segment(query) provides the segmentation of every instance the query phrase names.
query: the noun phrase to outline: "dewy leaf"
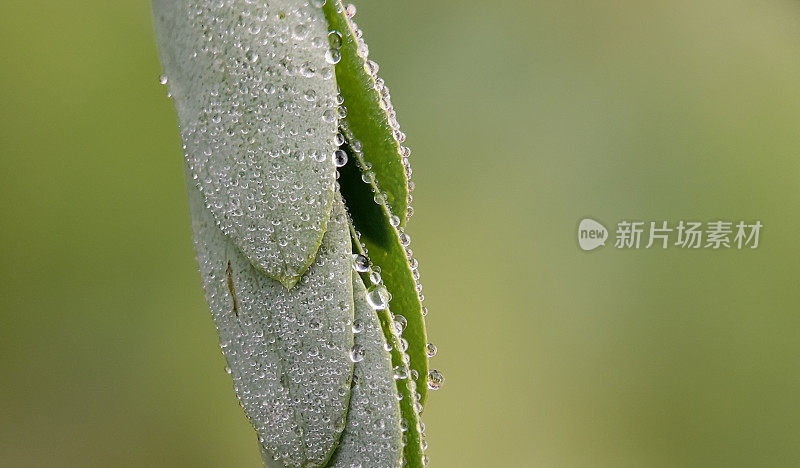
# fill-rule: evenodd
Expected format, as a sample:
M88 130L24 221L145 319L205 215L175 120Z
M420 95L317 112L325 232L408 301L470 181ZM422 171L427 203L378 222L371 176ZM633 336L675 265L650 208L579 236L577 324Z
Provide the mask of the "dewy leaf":
M404 462L400 465L407 468L423 468L426 464L427 458L424 453L426 445L420 413L423 407L418 399L416 382L410 377L411 371L408 364L409 360L408 354L404 351L406 346L395 325L395 317L388 306L376 311L386 340L389 345L394 374L400 399L401 423L404 444L403 451ZM363 259L367 260L366 268L359 268L363 281L371 284L373 279L377 278L369 263L367 252L359 239L359 234L351 224L350 228L356 265L363 265ZM376 289L385 286L380 282L369 289L370 293L374 293Z
M390 352L386 348L386 341L375 310L371 308L366 298L367 290L357 273L353 272L355 319L353 323L354 343L352 358L355 362L353 379L347 423L339 445L328 467L334 468L369 467L398 467L403 451L397 386L395 380Z
M337 93L333 67L324 59L328 49L327 22L321 9L307 1L279 0L254 2L247 0L154 0L155 26L165 77L176 106L188 168L218 226L254 265L289 288L293 286L312 263L323 236L334 197L335 168L332 159L337 122Z
M380 274L391 296L390 304L394 313L402 317L406 324L401 336L408 342L407 352L410 358L410 366L417 381L420 401L423 405L427 396L428 358L426 353L427 337L417 278L416 261L408 258L403 241L410 238L396 229L397 220L392 221L392 215L384 202L371 173L366 168L362 153L353 149L351 142L352 135L343 127L342 132L347 138L342 148L348 155L348 161L344 166L339 168L339 178L342 194L356 229L360 232L362 240L366 246L371 261L380 268Z
M306 467L325 465L336 447L345 425L353 367L350 355L353 345L353 298L351 244L348 222L341 200L336 198L328 228L314 262L298 284L289 290L254 267L227 236L220 231L187 170L187 178L196 252L205 291L220 338L220 345L227 360L236 393L245 412L256 431L267 466Z
M372 164L378 185L386 192L388 205L393 213L399 217L401 226L405 225L408 208L410 167L408 161L410 150L402 145L406 136L401 132L390 99L389 91L382 79L377 77L378 64L368 58L368 48L353 18L356 9L351 5L344 6L341 0L328 0L323 8L330 25L331 52L336 62L335 70L337 81L347 111L345 119L352 132L361 144L365 159Z

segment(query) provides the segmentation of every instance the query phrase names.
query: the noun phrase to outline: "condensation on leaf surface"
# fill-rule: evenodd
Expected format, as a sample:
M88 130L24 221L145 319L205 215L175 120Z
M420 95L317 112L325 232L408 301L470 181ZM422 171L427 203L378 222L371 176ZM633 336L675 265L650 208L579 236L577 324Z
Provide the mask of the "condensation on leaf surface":
M385 340L385 349L390 353L393 375L397 388L401 415L400 426L403 433L403 458L400 465L407 468L421 468L426 465L428 459L425 453L427 444L425 440L424 425L421 420L422 405L420 401L420 395L416 380L410 377L413 372L409 365L410 359L404 340L393 325L397 316L388 308L374 309L378 317ZM377 286L383 286L380 275L376 275L375 267L370 262L367 250L360 240L360 234L355 229L351 220L350 229L353 242L354 260L353 269L361 274L363 281L372 283ZM363 259L366 265L361 273L356 267L356 261Z
M385 193L385 201L402 227L413 212L411 207L413 184L410 179L412 171L409 160L411 150L403 144L407 136L401 131L386 82L377 76L379 65L369 58L369 49L354 19L356 10L352 4L346 5L340 0L327 0L323 8L331 28L329 36L331 52L336 64L335 70L346 113L344 119L362 147L365 159L372 165L375 181Z
M360 324L354 340L356 346L363 350L363 358L355 364L353 381L347 423L339 446L329 464L331 468L372 467L392 468L399 466L403 453L400 410L397 391L390 353L375 311L369 305L366 299L366 289L358 274L353 272L355 315L355 322Z
M312 262L325 230L334 194L335 167L333 155L337 148L334 139L338 124L336 83L333 66L324 59L329 47L327 22L318 4L291 0L154 0L156 30L166 82L175 101L190 176L203 195L204 203L222 229L254 265L291 288Z
M329 227L314 262L298 284L289 290L254 267L219 229L187 172L195 246L203 283L237 395L245 412L256 431L267 466L307 467L324 465L333 453L345 425L353 368L349 355L353 345L353 313L352 254L348 223L340 197L335 200Z
M370 275L370 282L374 284L369 289L368 299L374 307L389 307L398 315L399 335L402 331L402 344L409 357L409 365L412 370L411 377L418 384L419 402L424 406L430 386L426 382L429 375L429 356L426 349L428 341L424 318L425 312L418 262L410 248L411 239L391 212L375 181L375 177L364 157L359 140L355 139L348 126L342 125L341 130L343 143L341 147L348 155L348 162L338 170L340 187L353 224L360 234L359 242L363 242L369 254L369 260L380 269L380 275L374 270ZM395 323L391 321L390 326L395 327Z

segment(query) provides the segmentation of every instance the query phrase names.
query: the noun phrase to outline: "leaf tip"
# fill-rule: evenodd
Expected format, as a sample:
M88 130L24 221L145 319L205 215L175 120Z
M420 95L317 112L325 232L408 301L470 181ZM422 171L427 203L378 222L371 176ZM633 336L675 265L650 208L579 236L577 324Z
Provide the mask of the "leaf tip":
M276 278L287 290L291 290L301 279L302 275L298 275L296 276L283 276Z

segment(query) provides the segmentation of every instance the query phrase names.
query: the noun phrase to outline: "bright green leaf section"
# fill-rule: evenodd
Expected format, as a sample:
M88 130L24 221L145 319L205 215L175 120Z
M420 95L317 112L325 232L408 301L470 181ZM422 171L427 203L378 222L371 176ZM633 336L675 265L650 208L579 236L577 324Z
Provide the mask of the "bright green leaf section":
M388 308L376 312L386 339L391 348L390 353L400 399L401 424L404 438L403 456L406 463L403 467L412 468L422 468L425 464L424 446L425 446L420 414L422 406L418 399L416 382L410 378L411 371L408 364L409 360L408 354L403 351L404 347L403 342L394 325L394 320L392 311ZM350 228L354 252L367 258L367 252L358 237L358 233L351 224ZM372 272L371 267L367 272L361 273L363 281L370 284L369 276Z
M367 47L360 35L357 26L340 0L328 0L323 8L330 25L333 54L341 57L335 67L337 83L347 111L345 119L355 138L360 142L366 161L372 164L378 186L387 194L387 203L393 213L400 218L401 225L405 225L407 214L409 187L402 151L409 151L403 147L398 139L403 140L389 97L388 88L376 75L377 65L367 59Z
M361 153L356 151L347 142L342 147L348 154L348 163L339 169L339 181L344 199L355 226L361 235L361 240L367 248L370 260L379 267L384 284L391 295L390 305L394 313L405 317L407 325L401 334L408 344L407 352L410 358L410 366L417 374L418 391L420 395L420 401L424 404L427 392L428 358L426 352L427 338L424 319L414 274L400 239L400 232L390 223L391 214L386 204L376 202L377 188L374 182L365 183L362 177L372 180L369 176L370 172L365 170ZM348 134L347 130L343 129L344 134Z
M298 284L289 290L254 267L230 239L219 230L212 215L186 170L195 246L203 284L238 398L256 432L268 465L294 467L324 466L333 454L345 425L353 368L350 354L353 344L353 312L352 255L349 225L341 200L336 198L327 232L314 262Z
M324 234L334 196L335 169L332 158L337 121L336 82L332 65L326 62L328 24L321 9L306 2L278 0L268 2L199 0L154 0L153 5L158 43L166 81L175 101L189 172L217 224L257 268L291 288L312 263Z
M353 358L356 362L354 366L353 379L347 423L338 447L328 466L332 468L371 467L398 467L403 453L400 409L398 401L398 392L390 352L385 349L386 341L376 311L372 309L366 299L367 291L362 280L357 273L353 271L353 281L355 310L353 326L354 338Z

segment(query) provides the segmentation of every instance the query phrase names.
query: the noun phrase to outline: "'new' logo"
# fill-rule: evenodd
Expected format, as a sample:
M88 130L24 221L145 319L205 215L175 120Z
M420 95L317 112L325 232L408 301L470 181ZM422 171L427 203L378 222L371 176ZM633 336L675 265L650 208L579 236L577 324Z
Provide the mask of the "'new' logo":
M581 248L586 251L593 250L604 245L608 235L608 230L600 223L590 218L586 218L580 221L578 229L578 241Z

